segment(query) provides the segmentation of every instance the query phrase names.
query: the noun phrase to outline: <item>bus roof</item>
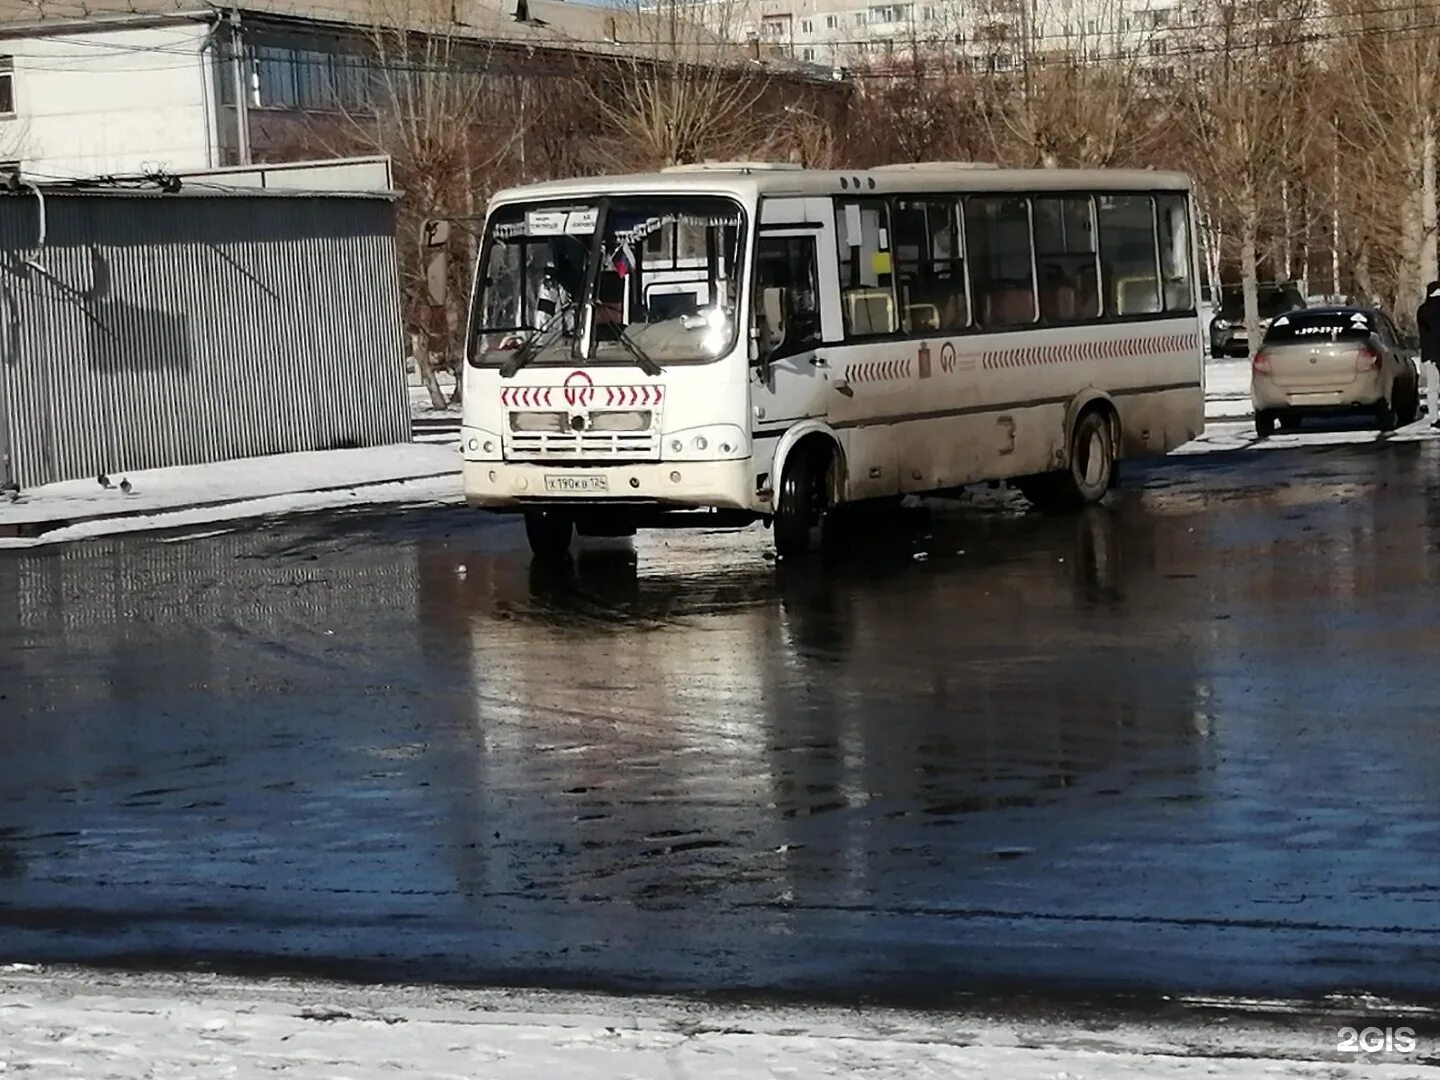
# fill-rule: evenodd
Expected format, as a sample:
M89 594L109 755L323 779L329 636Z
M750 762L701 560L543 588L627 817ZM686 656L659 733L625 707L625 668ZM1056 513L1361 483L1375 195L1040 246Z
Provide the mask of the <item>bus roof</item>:
M1097 169L1001 169L972 163L933 163L885 166L866 170L812 170L770 163L722 163L676 167L657 172L544 182L501 190L492 197L491 203L589 197L629 193L662 195L691 193L728 194L747 199L762 196L825 196L940 193L962 191L1008 192L1057 191L1189 191L1192 185L1186 174L1145 170Z

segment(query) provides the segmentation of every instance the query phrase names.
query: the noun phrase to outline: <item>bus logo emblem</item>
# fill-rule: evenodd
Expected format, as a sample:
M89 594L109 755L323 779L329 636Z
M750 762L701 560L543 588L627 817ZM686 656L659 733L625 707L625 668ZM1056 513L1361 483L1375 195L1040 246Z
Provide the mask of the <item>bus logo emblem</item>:
M941 347L940 358L942 371L948 374L954 372L957 366L956 359L956 350L954 344L946 341Z
M595 395L593 380L584 371L575 371L565 379L562 389L563 396L566 404L572 408L584 408L589 406Z

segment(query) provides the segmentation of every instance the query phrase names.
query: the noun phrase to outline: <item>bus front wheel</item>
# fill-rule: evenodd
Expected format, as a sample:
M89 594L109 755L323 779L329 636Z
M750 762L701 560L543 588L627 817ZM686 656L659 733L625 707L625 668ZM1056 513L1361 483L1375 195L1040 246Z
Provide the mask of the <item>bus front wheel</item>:
M826 455L814 448L803 448L792 454L784 469L777 507L773 522L776 552L781 559L803 557L813 549L816 532L821 526L828 508L829 459Z
M525 529L530 548L536 558L548 561L559 561L569 554L575 529L574 521L570 516L554 511L532 510L525 513Z

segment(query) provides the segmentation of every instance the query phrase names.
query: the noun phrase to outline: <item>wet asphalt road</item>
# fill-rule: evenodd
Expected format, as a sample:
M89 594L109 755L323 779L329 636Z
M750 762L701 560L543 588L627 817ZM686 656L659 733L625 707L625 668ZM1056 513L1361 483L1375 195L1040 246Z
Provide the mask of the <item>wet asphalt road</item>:
M1037 517L989 500L912 515L827 568L783 573L765 558L765 534L665 534L586 553L569 572L532 569L518 527L457 509L277 522L216 535L131 538L0 556L0 959L215 966L376 978L672 991L750 991L933 1002L974 989L1046 995L1202 992L1302 996L1360 989L1433 1002L1440 972L1440 446L1411 444L1212 455L1133 471L1106 507L1069 520Z

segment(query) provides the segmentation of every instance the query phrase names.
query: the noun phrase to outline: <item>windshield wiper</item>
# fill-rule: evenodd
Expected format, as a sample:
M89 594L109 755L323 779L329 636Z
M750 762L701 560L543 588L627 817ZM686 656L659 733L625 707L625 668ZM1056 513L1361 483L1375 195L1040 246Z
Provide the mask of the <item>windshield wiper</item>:
M503 378L513 378L518 371L532 361L540 352L549 347L564 330L564 318L578 306L573 300L555 311L543 329L535 332L518 347L510 359L500 366L499 375Z
M663 370L631 337L623 325L616 324L617 338L645 374L654 377L662 374Z

